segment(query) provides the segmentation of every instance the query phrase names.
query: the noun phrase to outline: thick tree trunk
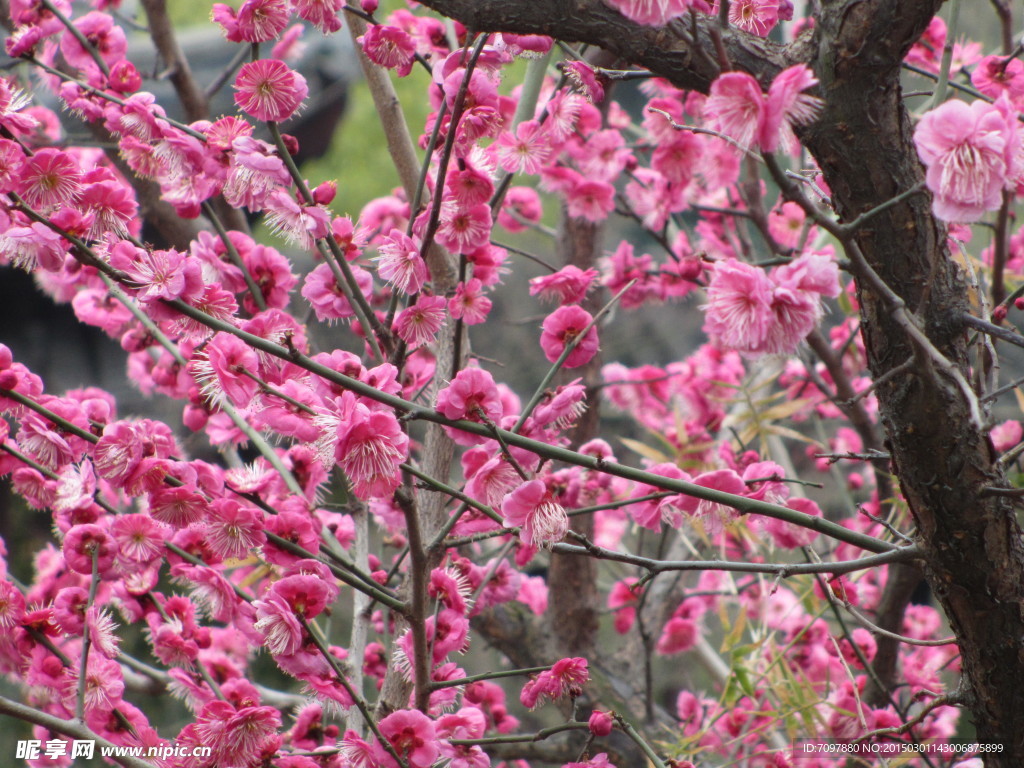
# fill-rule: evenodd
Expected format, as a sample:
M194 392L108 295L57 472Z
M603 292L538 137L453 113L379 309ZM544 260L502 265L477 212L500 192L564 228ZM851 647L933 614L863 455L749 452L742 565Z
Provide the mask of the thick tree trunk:
M925 556L927 579L950 620L961 650L966 699L980 742L1000 742L1006 750L1001 757L986 758L986 765L1024 765L1024 685L1024 548L1012 505L1005 499L985 494L987 486L1007 486L985 431L976 424L970 403L958 384L934 366L926 365L884 381L876 390L887 440L901 488L916 521ZM806 141L821 167L841 219L849 220L922 182L923 174L912 143L910 119L902 103L899 62L940 3L907 12L911 2L831 3L819 20L817 68L827 108ZM960 320L968 296L959 270L949 256L945 230L930 213L930 197L922 194L873 218L855 237L868 263L916 316L933 345L969 379L966 335ZM872 373L875 380L918 354L896 321L891 308L860 278L858 284L863 330Z

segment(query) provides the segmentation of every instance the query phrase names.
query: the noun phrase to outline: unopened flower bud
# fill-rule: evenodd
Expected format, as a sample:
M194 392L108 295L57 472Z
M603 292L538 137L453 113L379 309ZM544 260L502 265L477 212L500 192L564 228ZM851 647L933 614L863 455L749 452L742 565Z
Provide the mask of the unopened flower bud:
M678 269L680 277L689 280L695 280L700 277L704 269L704 265L700 258L684 258L679 262Z
M613 728L613 720L609 713L598 710L594 710L588 721L588 726L590 731L594 736L599 737L609 736Z
M992 321L997 324L1001 323L1007 316L1007 309L1003 304L994 308L992 312Z
M156 342L146 329L134 328L127 331L121 338L120 342L122 349L130 353L139 352L153 345Z
M142 78L136 67L130 62L126 60L121 60L114 64L110 69L110 74L108 80L108 85L110 89L120 94L129 94L137 92L142 84Z
M337 190L337 183L332 180L322 183L312 190L313 201L320 205L329 205L335 197Z
M294 156L298 154L299 148L299 143L296 137L289 134L282 134L282 140L290 156Z

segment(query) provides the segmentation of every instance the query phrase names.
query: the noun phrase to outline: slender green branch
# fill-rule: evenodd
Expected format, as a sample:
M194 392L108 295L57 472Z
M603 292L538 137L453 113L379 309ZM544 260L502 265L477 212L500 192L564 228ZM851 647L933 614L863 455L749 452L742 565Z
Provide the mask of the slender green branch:
M266 535L268 540L281 549L304 558L316 559L325 564L338 579L352 587L361 591L400 614L404 616L408 614L408 606L403 602L381 588L377 583L355 571L349 572L332 562L326 562L299 545L268 531Z
M41 0L42 5L57 18L95 62L103 75L109 78L110 74L109 67L96 48L73 22L50 0Z
M784 578L796 575L818 573L840 574L872 568L895 562L906 562L920 557L921 553L917 545L909 545L882 553L846 561L811 563L756 563L716 560L701 561L696 560L667 561L619 552L597 546L579 534L570 531L571 536L582 542L579 546L562 543L552 545L553 552L594 557L641 567L653 574L671 571L715 570L733 572L774 574Z
M99 582L98 563L98 546L94 546L91 555L91 578L86 607L86 619L83 624L81 654L76 701L76 718L84 723L86 690L88 677L88 659L92 643L92 639L88 617L88 610L94 607Z
M726 505L746 514L759 514L783 520L876 553L889 551L898 548L893 544L849 529L821 518L807 515L782 506L727 493L680 480L668 478L525 437L511 431L499 430L503 439L510 445L524 449L546 459L564 462L694 497ZM471 434L493 437L491 430L485 425L465 420L451 420L432 409L422 407L318 363L291 347L285 347L236 327L180 300L163 301L167 306L211 329L232 334L256 349L292 363L353 392L408 414L407 418L415 418L456 428ZM119 282L130 284L130 278L99 259L86 247L77 257ZM17 393L0 389L0 395L15 396L36 409L42 407Z
M329 235L316 241L317 248L328 264L339 287L343 292L364 330L367 339L376 358L382 362L386 360L378 341L378 337L390 345L390 336L367 302L349 265L333 236ZM312 206L315 202L310 190L287 148L277 123L268 120L267 124L280 156L291 176L305 203Z
M277 453L258 430L254 429L231 402L224 398L219 404L220 408L245 435L280 476L290 491L297 496L304 497L305 491ZM174 358L183 367L187 362L175 343L169 339L132 299L119 289L107 275L100 274L112 295L120 301L147 330Z
M947 33L936 86L930 106L934 109L945 101L951 66L959 18L960 0L951 0L950 4L949 19L947 26Z
M648 758L655 768L667 768L665 763L657 754L646 740L642 738L632 725L621 716L617 714L613 714L614 719L625 734L638 745Z
M546 671L550 669L550 665L546 666L542 666L510 670L504 670L484 673L451 680L433 681L431 684L431 690L437 690L445 688L466 685L479 681L512 677L516 677L533 674Z
M203 211L214 227L224 246L229 259L233 265L239 269L256 306L261 311L265 311L267 307L263 292L256 283L234 244L231 240L227 230L209 201L203 201L202 206Z
M121 756L116 745L94 732L79 720L70 720L50 715L0 695L0 713L45 728L50 731L75 738L94 741L101 748L111 748L112 759L126 768L153 768L151 763L135 757Z
M497 744L505 744L538 742L563 732L575 730L588 730L590 726L586 723L573 721L542 729L532 734L511 734L473 739L450 739L450 744L465 746Z

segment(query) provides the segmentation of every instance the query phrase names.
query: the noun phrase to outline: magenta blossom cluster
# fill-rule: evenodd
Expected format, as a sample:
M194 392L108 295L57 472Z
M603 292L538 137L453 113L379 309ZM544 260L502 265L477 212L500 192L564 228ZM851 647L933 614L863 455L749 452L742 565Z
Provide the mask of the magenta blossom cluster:
M771 354L792 354L797 346L817 325L822 313L821 298L826 297L835 298L840 292L837 266L828 255L810 253L775 269L770 273L737 260L718 262L708 287L705 331L722 345L752 356Z

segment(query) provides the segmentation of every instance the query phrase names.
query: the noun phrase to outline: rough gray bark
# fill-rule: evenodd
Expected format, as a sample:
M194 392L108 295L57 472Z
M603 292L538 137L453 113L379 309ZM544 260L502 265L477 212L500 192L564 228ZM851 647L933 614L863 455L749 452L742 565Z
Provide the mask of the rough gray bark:
M986 494L986 487L1006 484L983 426L973 417L968 398L946 369L924 363L883 383L877 390L886 438L901 488L916 521L928 581L949 618L963 656L964 702L977 729L978 742L1003 743L1003 755L986 757L986 766L1024 766L1024 673L1024 549L1013 508L1006 499ZM841 220L848 221L922 182L923 172L913 147L909 117L903 106L899 77L901 59L941 5L941 0L823 0L814 32L786 48L730 29L720 34L733 68L748 71L766 83L785 65L806 62L820 78L824 115L801 137L822 170ZM457 19L473 30L536 33L597 45L666 78L679 87L705 91L719 71L711 38L716 20L699 16L658 29L635 26L598 0L423 0L425 5ZM966 286L946 247L945 228L931 215L928 195L917 195L875 217L852 238L868 265L898 297L934 347L968 379L967 336L960 318L966 306ZM872 376L878 378L920 352L864 267L855 271Z

